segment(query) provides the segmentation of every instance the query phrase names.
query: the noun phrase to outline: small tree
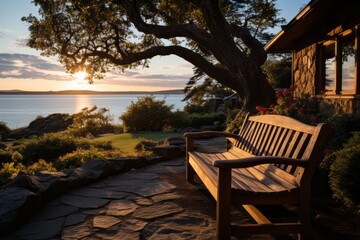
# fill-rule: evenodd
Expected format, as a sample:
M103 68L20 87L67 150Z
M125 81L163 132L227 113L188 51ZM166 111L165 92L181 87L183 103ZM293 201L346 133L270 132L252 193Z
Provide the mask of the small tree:
M147 96L143 97L139 97L136 103L132 102L127 108L127 111L118 118L123 122L125 132L138 131L161 131L167 124L173 108L173 105L166 105L165 100L156 100L154 96Z
M112 117L108 114L109 110L105 108L98 109L94 106L91 108L84 108L79 112L73 115L73 123L69 129L74 136L78 136L85 137L90 134L94 136L100 134L115 131L115 127L111 124Z

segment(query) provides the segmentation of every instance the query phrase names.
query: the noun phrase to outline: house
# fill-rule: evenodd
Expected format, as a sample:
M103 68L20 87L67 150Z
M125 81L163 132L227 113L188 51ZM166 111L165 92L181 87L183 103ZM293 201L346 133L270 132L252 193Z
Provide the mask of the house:
M324 100L322 106L323 111L329 113L360 113L360 6L357 1L337 0L311 0L287 25L283 26L281 31L272 39L266 44L265 49L268 53L292 53L292 84L298 86L298 93L308 93L312 95L318 95L324 93Z

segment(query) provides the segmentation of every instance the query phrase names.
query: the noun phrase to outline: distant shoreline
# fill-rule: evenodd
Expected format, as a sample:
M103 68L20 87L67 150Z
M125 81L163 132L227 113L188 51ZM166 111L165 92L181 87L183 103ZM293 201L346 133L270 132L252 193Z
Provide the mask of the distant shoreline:
M100 95L109 94L161 94L184 94L184 91L181 89L175 89L177 90L173 90L151 91L103 91L81 90L74 90L52 91L33 91L11 90L0 90L0 95L11 95L15 94L22 95L97 95L102 94Z

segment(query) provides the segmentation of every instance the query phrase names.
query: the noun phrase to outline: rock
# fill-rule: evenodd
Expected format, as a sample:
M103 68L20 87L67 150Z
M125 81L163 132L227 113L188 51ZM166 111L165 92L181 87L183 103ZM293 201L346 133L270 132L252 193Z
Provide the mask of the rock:
M19 173L13 181L6 186L9 187L18 187L27 189L33 192L38 192L40 191L40 187L37 181L34 177L27 175L23 172L19 172Z
M12 131L11 130L10 137L13 138L17 139L22 138L27 138L31 136L39 136L45 134L43 133L57 132L65 130L71 125L73 121L72 117L68 114L64 114L56 113L54 114L49 115L46 117L39 117L30 123L28 127L16 129Z
M179 146L184 146L186 145L186 141L185 138L181 137L169 137L171 138L166 138L163 140L157 143L159 144L156 145L157 147L166 146L174 145Z
M14 229L16 225L20 224L24 222L30 218L41 205L40 195L33 192L27 189L23 188L15 187L10 187L12 188L7 188L0 193L0 233L6 233Z
M162 146L156 147L153 149L153 153L162 157L167 160L179 157L185 155L185 147L181 146L177 146L172 145L168 146Z

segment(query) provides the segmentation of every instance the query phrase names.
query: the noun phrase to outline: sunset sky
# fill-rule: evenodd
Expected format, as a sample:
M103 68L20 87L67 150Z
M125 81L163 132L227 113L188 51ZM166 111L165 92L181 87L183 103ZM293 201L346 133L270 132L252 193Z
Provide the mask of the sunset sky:
M81 76L72 76L64 71L66 70L54 59L41 57L39 52L25 46L25 42L29 35L28 30L28 25L19 19L30 14L37 15L37 9L31 2L31 0L0 0L0 90L9 90L42 91L77 90L116 91L152 91L170 89L182 89L188 80L192 75L192 65L177 57L156 57L151 60L150 68L143 69L141 68L124 71L125 73L112 74L107 74L105 78L101 80L95 80L94 84L89 85L86 81L81 80ZM310 1L308 0L278 0L278 7L282 9L281 14L288 22ZM280 30L278 28L274 30L275 33Z

